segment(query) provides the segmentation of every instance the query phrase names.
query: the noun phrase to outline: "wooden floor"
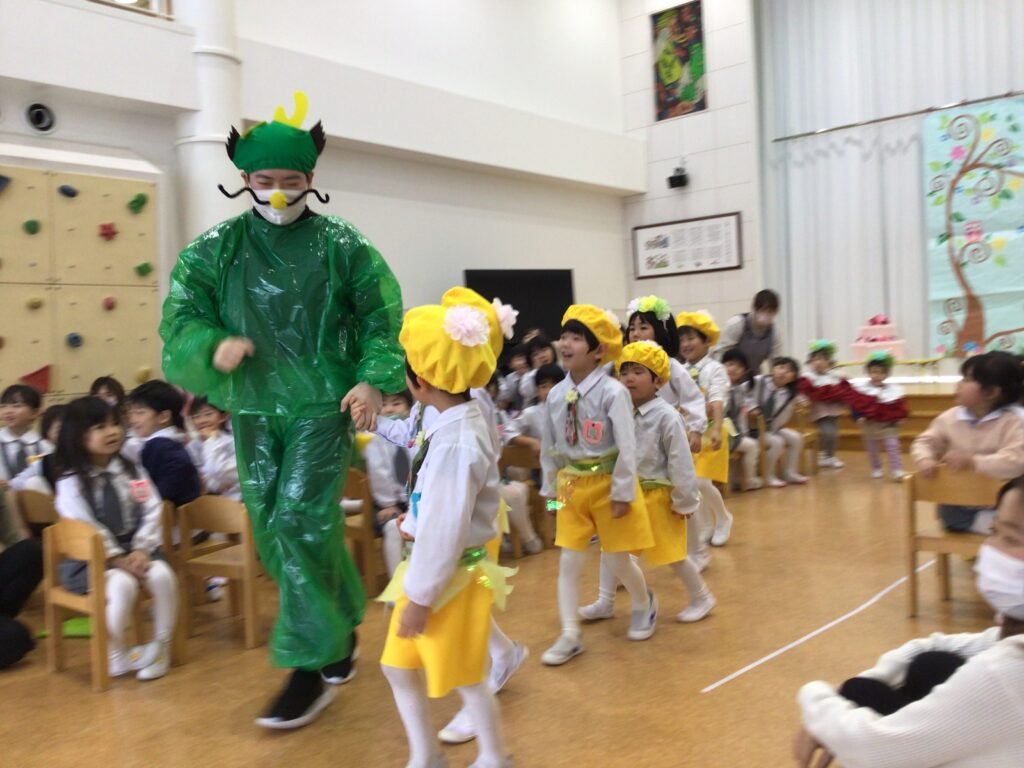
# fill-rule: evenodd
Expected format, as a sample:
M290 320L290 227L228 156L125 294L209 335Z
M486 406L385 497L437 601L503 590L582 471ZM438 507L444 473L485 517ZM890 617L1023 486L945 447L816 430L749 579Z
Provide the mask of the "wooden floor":
M557 551L523 559L509 608L498 620L511 637L530 646L532 657L499 697L509 745L520 768L643 766L773 767L790 765L788 744L799 722L794 700L798 686L811 679L841 680L867 667L883 652L911 638L934 631L971 631L987 626L990 615L975 595L970 571L962 562L954 565L954 601L938 603L935 576L925 572L921 618L906 619L905 585L899 586L863 612L706 694L699 691L858 607L904 575L900 486L869 479L863 456L850 453L845 471L819 474L810 486L737 495L727 501L737 518L732 541L715 554L706 576L720 603L712 617L697 625L679 625L670 619L682 606L682 590L667 569L648 573L662 606L662 621L654 638L638 644L624 638L630 606L620 592L617 618L585 628L586 653L561 668L544 668L538 657L559 632L556 604ZM268 664L265 647L243 652L240 620L224 617L224 604L211 604L190 644L191 662L150 684L123 677L101 695L90 691L87 640L71 641L69 671L47 674L42 647L14 669L0 673L0 765L7 767L176 766L404 766L407 753L404 736L387 686L377 666L387 615L384 607L373 603L361 632L362 654L358 674L316 724L297 732L272 734L252 724L283 677ZM446 748L452 767L469 765L476 753L474 745ZM439 728L458 706L452 696L433 707ZM586 598L596 590L596 555L583 583ZM42 626L42 611L35 604L25 618L36 629ZM265 607L272 608L273 594L268 587Z

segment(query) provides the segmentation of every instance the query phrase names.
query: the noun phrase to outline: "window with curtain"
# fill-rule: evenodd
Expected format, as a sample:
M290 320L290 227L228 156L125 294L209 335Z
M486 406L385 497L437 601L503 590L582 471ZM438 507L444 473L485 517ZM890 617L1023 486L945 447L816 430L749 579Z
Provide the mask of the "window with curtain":
M927 280L923 217L922 115L886 120L900 114L1024 90L1024 48L1019 41L1024 25L1024 0L776 0L756 4L760 70L760 99L764 140L765 264L767 282L782 289L790 350L804 350L809 339L824 337L838 341L840 359L850 359L850 346L869 316L885 312L896 325L909 357L927 357ZM786 138L870 120L883 120L875 124L796 138Z

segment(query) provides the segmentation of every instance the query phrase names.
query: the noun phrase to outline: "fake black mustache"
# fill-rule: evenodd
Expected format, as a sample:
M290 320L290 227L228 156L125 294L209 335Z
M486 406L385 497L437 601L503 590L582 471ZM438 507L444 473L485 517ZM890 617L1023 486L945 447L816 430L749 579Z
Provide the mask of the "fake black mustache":
M228 198L233 199L241 195L247 191L256 203L263 204L269 204L264 200L260 200L257 196L254 190L247 186L245 186L233 193L229 193L222 184L218 184L218 190ZM323 194L315 189L311 188L303 191L295 200L288 203L288 207L304 201L306 194L312 194L322 203L328 203L330 199L329 194Z

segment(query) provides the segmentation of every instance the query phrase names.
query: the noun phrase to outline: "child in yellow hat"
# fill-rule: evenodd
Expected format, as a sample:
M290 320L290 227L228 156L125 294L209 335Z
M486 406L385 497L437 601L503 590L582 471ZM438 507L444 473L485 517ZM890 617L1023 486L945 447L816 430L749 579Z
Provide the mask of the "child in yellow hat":
M689 538L690 553L701 571L708 561L709 556L703 540L710 532L710 544L721 547L728 541L733 521L714 482L727 484L729 463L728 435L724 419L724 410L729 388L728 375L723 365L710 356L710 349L716 345L721 333L711 314L701 310L694 312L681 312L676 319L680 342L680 353L690 374L704 393L709 417L709 425L702 449L694 458L702 501L697 524L691 527L690 534L696 526L701 529L699 536Z
M396 602L380 664L392 688L409 741L411 766L444 765L427 706L427 697L438 698L457 688L474 727L479 746L478 766L510 766L493 692L486 680L492 602L503 608L507 593L506 578L511 572L496 565L486 546L498 536L497 518L500 502L497 442L493 439L491 426L468 390L485 386L496 368L495 339L501 340L500 320L495 308L465 289L441 305L416 307L405 316L400 338L407 355L407 385L422 408L433 406L440 413L426 432L412 464L408 513L399 527L414 542L409 557L400 565L391 584L378 599Z
M654 341L632 342L624 348L618 362L619 377L632 399L638 456L638 474L654 537L654 546L641 554L650 565L669 565L689 591L690 603L675 617L682 622L700 621L712 610L716 602L696 567L687 557L687 521L698 509L700 501L692 457L682 421L677 412L660 393L671 379L670 359L665 351ZM580 615L587 620L610 618L614 610L615 584L606 595L604 582L598 602L580 609Z
M558 589L562 634L541 659L547 665L562 665L583 651L579 621L579 584L588 546L595 532L599 537L609 566L631 595L633 613L628 638L642 641L654 634L658 603L648 589L641 570L629 557L629 552L650 548L654 542L636 473L636 446L630 397L623 385L607 374L602 366L617 359L622 347L622 336L617 317L593 305L573 305L564 313L559 346L567 377L553 388L548 395L542 434L543 496L550 499L557 516L556 546L561 547Z

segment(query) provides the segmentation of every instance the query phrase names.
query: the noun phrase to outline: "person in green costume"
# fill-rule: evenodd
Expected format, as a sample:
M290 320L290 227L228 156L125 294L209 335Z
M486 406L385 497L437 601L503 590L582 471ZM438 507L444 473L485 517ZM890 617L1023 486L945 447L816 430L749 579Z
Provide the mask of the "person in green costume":
M309 131L300 128L306 109L305 95L298 93L292 118L279 107L273 121L261 123L240 136L233 128L226 149L247 185L233 196L249 192L255 207L204 232L183 250L172 273L159 334L164 341L163 368L167 379L231 412L241 486L261 561L280 589L280 607L270 644L273 664L294 670L286 684L257 723L268 728L296 728L313 721L333 697L333 687L354 677L355 630L364 615L366 595L346 546L339 500L353 442L353 428L374 429L383 394L404 389L404 356L398 341L403 309L399 284L377 250L355 227L340 218L315 214L303 202L309 192L326 202L312 187L313 169L326 141L320 122Z

